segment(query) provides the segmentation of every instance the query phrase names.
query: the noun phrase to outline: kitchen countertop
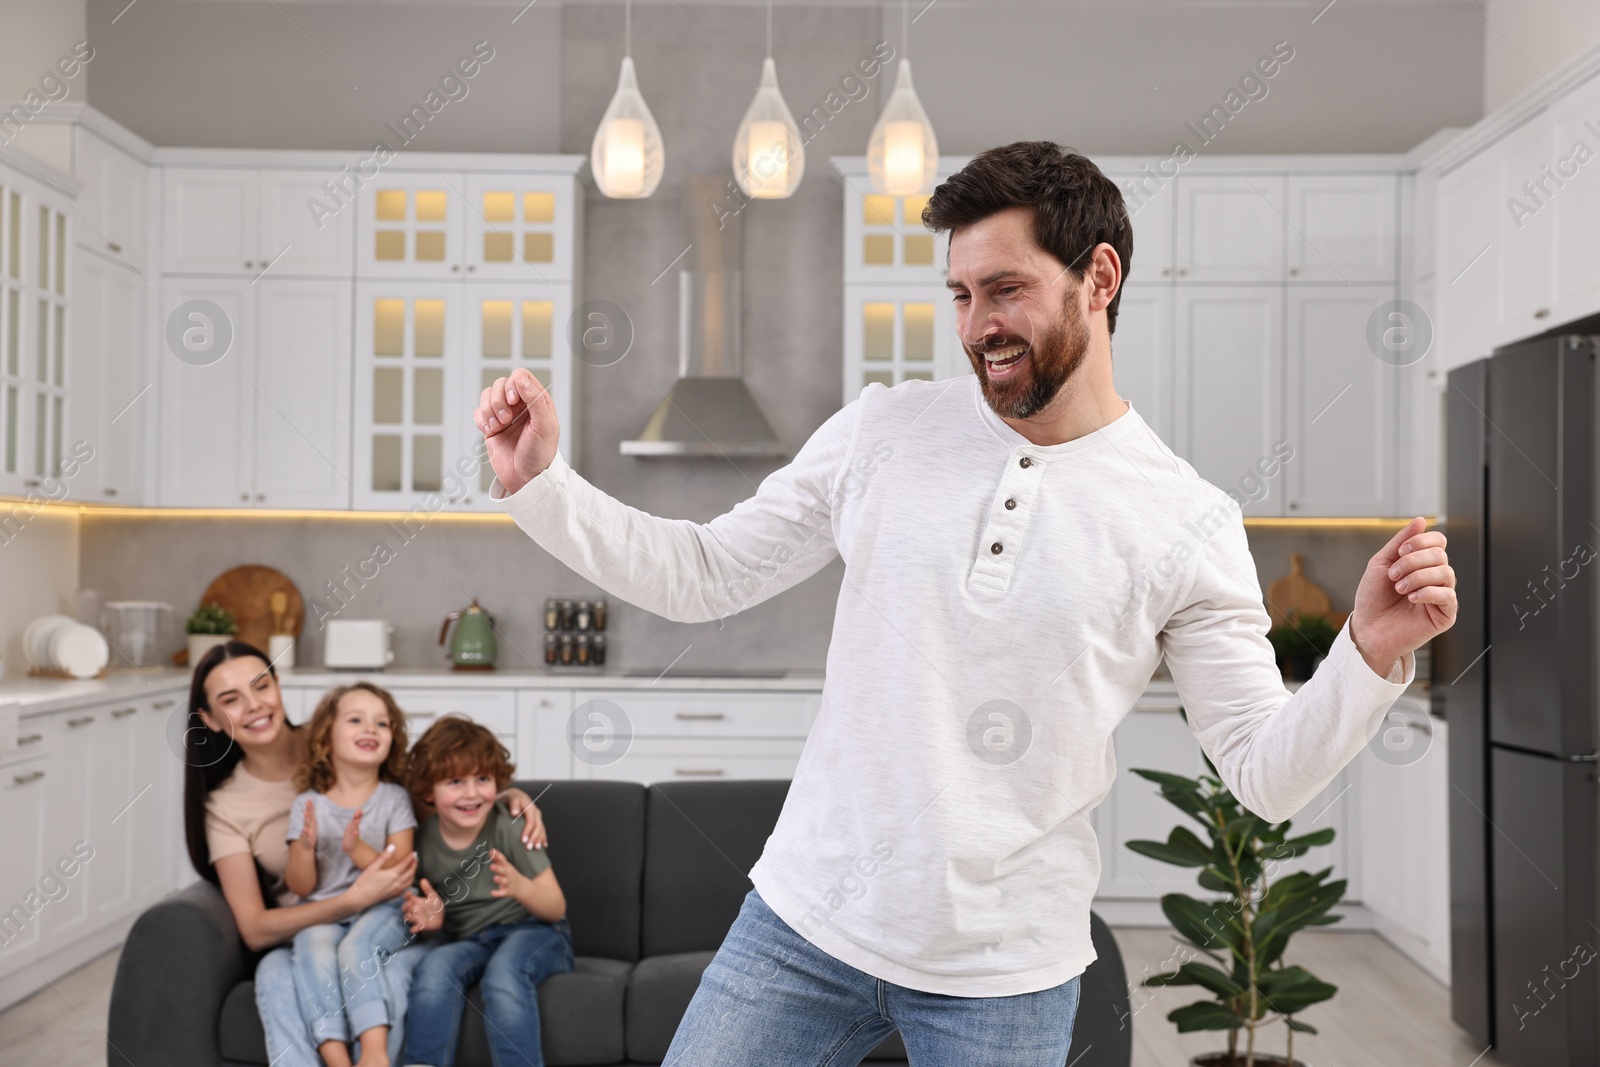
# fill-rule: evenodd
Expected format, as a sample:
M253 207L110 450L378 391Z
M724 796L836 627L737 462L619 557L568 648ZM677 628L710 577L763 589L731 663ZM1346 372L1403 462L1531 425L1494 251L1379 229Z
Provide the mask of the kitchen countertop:
M151 668L108 670L106 678L77 680L23 676L0 679L0 704L17 703L21 715L29 716L100 701L110 701L185 691L191 681L188 670Z

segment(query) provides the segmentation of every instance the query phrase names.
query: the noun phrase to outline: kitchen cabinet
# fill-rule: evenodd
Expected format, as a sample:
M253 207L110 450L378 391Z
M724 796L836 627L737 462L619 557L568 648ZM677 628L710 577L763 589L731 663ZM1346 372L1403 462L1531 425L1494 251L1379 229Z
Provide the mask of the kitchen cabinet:
M1493 349L1499 306L1499 219L1504 209L1499 196L1499 166L1491 155L1479 155L1439 178L1437 188L1439 225L1436 232L1435 289L1438 312L1434 324L1441 376L1455 367L1488 356Z
M1287 272L1291 281L1356 283L1377 282L1392 284L1398 273L1397 197L1400 178L1393 174L1342 174L1290 175L1287 180Z
M1274 282L1282 280L1285 272L1285 176L1259 173L1255 175L1195 175L1176 178L1175 276L1180 282L1199 283L1236 282Z
M454 510L493 510L486 493L493 475L482 450L482 437L472 418L482 390L515 367L526 367L549 390L561 425L564 455L572 456L575 439L573 370L568 338L561 326L572 315L572 287L560 284L395 280L365 280L356 287L354 499L355 508L400 509L424 505L435 492Z
M75 447L80 440L93 449L93 457L69 483L70 496L78 500L134 505L146 503L146 442L157 397L149 365L146 326L147 280L120 262L80 247L72 262L73 294L68 376L72 382L67 438Z
M167 166L162 168L165 212L162 269L167 274L259 276L349 278L353 265L354 210L347 205L342 209L324 186L340 174L333 170L250 167Z
M1141 173L1133 174L1110 171L1105 172L1120 186L1133 228L1133 253L1131 267L1124 263L1124 284L1149 284L1173 280L1173 233L1177 194L1176 184L1169 176L1165 180L1148 166Z
M848 287L845 302L845 344L844 365L846 402L855 399L866 385L877 382L890 386L909 379L938 380L972 373L970 363L957 335L954 305L947 289L926 286L881 283Z
M36 756L10 762L0 762L0 806L6 814L0 821L0 854L7 858L0 866L0 901L4 901L5 912L0 915L0 976L40 955L42 912L50 906L37 884L44 860L45 790L56 765L49 756Z
M61 469L67 413L68 385L66 367L69 254L73 231L68 200L43 183L0 165L0 493L22 495L42 488L45 479Z
M1282 286L1179 286L1175 293L1175 451L1190 462L1201 477L1226 490L1237 487L1243 478L1260 479L1259 462L1271 456L1285 438L1283 405L1284 347ZM1245 516L1284 515L1285 485L1279 480L1259 499L1245 502Z
M943 286L942 272L948 256L948 234L935 235L924 227L920 218L930 196L895 197L875 193L863 169L861 174L842 172L844 178L845 270L847 283L906 284L930 289ZM941 172L934 181L943 181L949 175Z
M1594 131L1600 127L1600 79L1590 81L1551 107L1548 118L1554 127L1557 155L1547 162L1566 175L1551 207L1555 209L1552 310L1549 322L1557 324L1585 317L1600 309L1600 256L1595 253L1600 237L1600 166L1591 153L1600 148ZM1586 162L1579 162L1574 150L1580 142L1592 151Z
M1288 515L1365 516L1396 514L1396 399L1398 368L1374 355L1366 342L1366 324L1374 311L1396 297L1393 286L1291 287L1287 292L1287 394L1285 438L1296 451L1284 470Z
M78 247L108 257L126 267L149 273L152 267L149 238L149 214L146 203L149 169L145 163L81 124L73 127L73 174L86 184L76 203L81 223L75 230Z
M167 320L191 301L204 300L221 310L223 319L212 323L205 308L186 313L198 352L191 359L165 358L159 361L162 423L159 501L164 506L344 508L349 504L350 297L347 284L310 281L164 278L161 316ZM232 342L220 359L205 350L220 344L226 330Z
M1117 393L1129 402L1162 441L1172 442L1174 418L1173 313L1176 291L1169 283L1129 283L1122 286L1116 330L1111 337L1113 377Z
M1494 347L1538 333L1551 325L1556 232L1563 193L1556 192L1553 200L1545 200L1520 188L1527 181L1537 182L1559 153L1555 139L1555 123L1543 115L1510 133L1494 150L1494 166L1498 176L1499 195L1496 267L1499 273L1498 298L1490 339Z
M385 172L361 191L357 201L360 211L358 273L361 278L422 278L473 277L504 280L519 279L545 283L570 282L576 278L579 207L579 189L572 168L558 167L546 173L459 171Z

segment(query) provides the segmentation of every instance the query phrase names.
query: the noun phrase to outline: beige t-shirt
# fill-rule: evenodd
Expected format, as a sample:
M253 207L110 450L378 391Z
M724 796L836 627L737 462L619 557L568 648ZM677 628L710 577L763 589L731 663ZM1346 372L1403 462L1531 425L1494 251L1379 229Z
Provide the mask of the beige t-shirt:
M292 780L274 781L261 779L249 774L241 763L206 799L206 836L212 862L226 856L244 853L254 856L266 873L280 905L296 903L298 898L285 887L284 878L289 856L286 834L290 810L296 791Z

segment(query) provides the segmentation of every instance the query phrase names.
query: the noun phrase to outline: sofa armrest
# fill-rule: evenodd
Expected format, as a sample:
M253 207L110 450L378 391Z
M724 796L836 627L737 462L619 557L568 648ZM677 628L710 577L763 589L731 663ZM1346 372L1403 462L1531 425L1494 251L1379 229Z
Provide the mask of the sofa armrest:
M256 958L242 943L233 916L218 888L203 879L153 905L139 916L130 930L119 959L110 1000L107 1037L107 1067L221 1067L217 1026L221 1007L230 990L252 974Z

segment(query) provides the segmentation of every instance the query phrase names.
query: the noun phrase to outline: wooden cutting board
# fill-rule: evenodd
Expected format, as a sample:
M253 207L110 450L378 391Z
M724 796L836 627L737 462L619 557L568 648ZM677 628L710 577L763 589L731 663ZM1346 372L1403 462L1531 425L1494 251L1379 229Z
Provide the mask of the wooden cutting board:
M214 603L232 613L238 625L238 639L251 644L265 652L268 648L268 638L276 632L299 636L304 625L304 606L299 590L287 576L274 568L262 565L244 565L230 569L212 581L202 596L200 603ZM283 610L275 614L273 607L273 593L282 593Z
M1284 625L1289 614L1307 615L1316 614L1328 616L1336 626L1342 624L1343 617L1334 618L1328 594L1304 575L1305 556L1301 553L1291 555L1291 574L1270 583L1266 594L1269 613L1274 626Z

